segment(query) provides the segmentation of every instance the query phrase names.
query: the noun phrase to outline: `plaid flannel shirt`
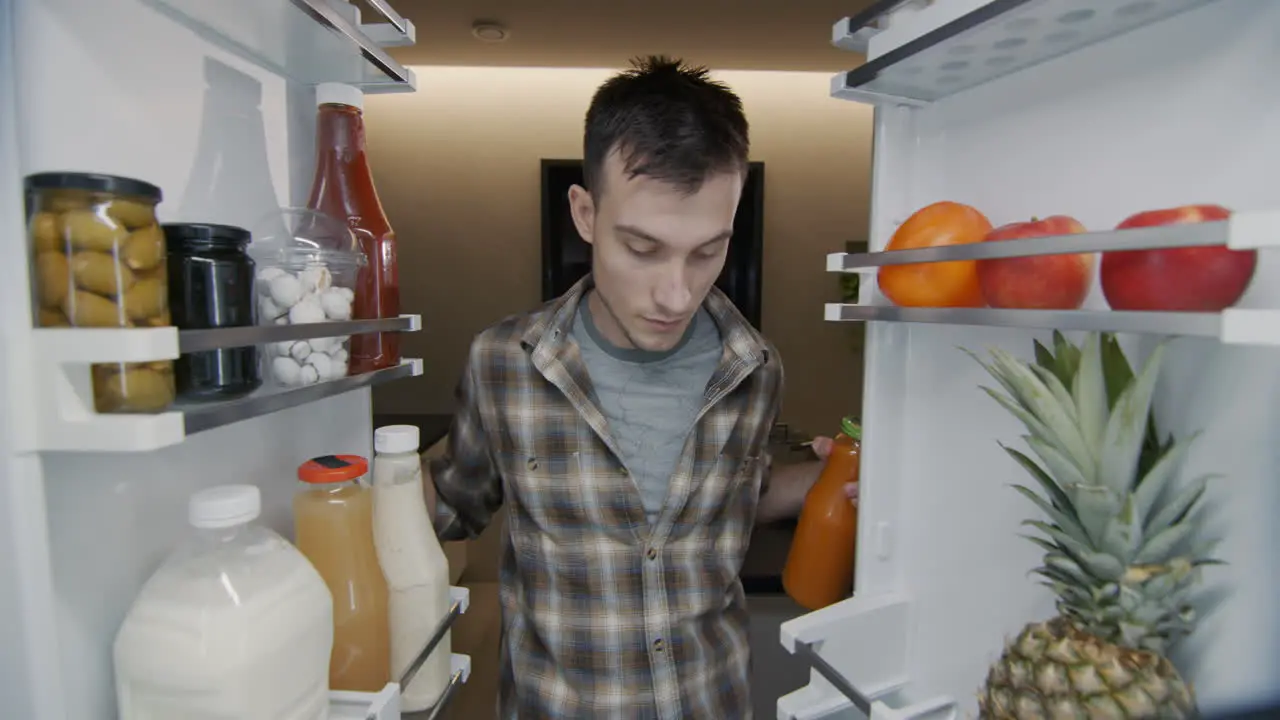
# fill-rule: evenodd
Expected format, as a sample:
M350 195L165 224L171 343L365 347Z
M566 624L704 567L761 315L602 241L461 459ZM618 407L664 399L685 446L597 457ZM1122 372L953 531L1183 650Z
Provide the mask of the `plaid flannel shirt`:
M723 336L723 356L705 391L703 406L674 472L663 509L655 525L648 524L638 491L621 461L570 328L578 305L590 282L590 277L532 314L509 318L475 337L458 390L458 403L445 455L430 466L438 497L435 525L442 540L476 537L504 502L509 510L500 570L500 594L503 617L499 708L502 718L738 719L750 717L748 621L739 573L768 473L767 439L782 404L783 372L779 354L737 311L714 287L704 303Z

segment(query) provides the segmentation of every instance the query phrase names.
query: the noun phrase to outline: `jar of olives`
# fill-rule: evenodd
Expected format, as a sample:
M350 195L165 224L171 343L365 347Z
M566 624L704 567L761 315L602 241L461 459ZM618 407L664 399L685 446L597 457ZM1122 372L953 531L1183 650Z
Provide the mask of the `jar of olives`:
M155 207L163 197L160 188L140 180L100 174L59 172L30 175L25 184L36 327L124 328L170 326L168 300L165 237L156 220ZM172 362L168 360L142 363L104 363L91 366L95 407L98 412L156 412L166 408L176 399Z

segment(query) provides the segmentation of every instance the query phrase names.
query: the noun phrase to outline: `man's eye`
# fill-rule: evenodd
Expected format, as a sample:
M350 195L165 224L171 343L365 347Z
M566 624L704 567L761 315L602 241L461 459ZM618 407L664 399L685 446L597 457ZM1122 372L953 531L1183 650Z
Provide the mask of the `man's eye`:
M643 248L643 249L628 245L628 248L630 252L637 256L644 257L652 256L656 254L656 249L652 248Z

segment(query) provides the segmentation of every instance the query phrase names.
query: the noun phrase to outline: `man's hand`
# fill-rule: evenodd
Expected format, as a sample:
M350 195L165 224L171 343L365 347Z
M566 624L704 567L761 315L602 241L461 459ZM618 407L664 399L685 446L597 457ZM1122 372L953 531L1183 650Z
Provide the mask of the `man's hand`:
M821 459L825 462L834 446L834 442L832 438L823 436L818 436L813 439L811 446L812 451ZM845 492L855 506L858 504L858 482L852 480L845 485Z

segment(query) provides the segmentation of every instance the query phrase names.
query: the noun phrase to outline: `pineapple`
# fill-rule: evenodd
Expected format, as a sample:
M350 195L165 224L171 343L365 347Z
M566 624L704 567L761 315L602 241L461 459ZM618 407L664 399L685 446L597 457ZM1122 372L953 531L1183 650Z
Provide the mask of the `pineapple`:
M1043 565L1033 570L1057 596L1057 617L1025 626L992 667L979 697L980 717L991 720L1185 718L1196 716L1193 692L1164 654L1169 646L1192 630L1195 618L1188 596L1199 578L1198 567L1217 562L1207 558L1208 547L1196 546L1194 510L1211 476L1197 478L1175 493L1168 487L1187 450L1188 442L1160 441L1149 408L1165 345L1158 346L1136 377L1113 335L1090 334L1081 349L1054 332L1055 354L1036 342L1037 364L1029 365L1000 350L993 350L990 365L971 353L1008 393L982 388L1026 426L1030 434L1023 438L1040 462L1012 448L1001 446L1032 475L1040 492L1019 485L1014 488L1038 507L1046 519L1025 521L1041 535L1026 537L1045 551Z

